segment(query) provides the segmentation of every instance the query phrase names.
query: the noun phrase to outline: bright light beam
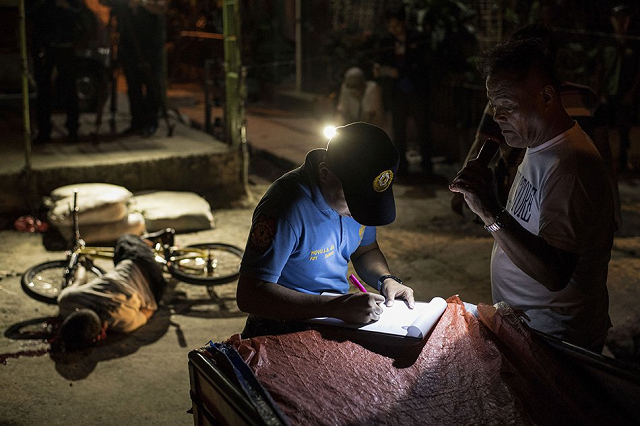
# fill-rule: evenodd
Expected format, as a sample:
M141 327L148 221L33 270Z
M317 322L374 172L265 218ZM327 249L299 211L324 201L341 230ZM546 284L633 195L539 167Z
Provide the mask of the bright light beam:
M324 136L328 139L330 139L334 137L336 133L336 127L332 126L326 126L323 131Z

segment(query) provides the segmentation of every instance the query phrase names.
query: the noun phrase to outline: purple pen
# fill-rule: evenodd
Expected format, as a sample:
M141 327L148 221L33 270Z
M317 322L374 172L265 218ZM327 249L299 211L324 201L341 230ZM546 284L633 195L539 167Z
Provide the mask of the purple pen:
M349 279L353 285L357 288L362 292L366 293L367 291L365 288L359 281L354 274L349 275Z

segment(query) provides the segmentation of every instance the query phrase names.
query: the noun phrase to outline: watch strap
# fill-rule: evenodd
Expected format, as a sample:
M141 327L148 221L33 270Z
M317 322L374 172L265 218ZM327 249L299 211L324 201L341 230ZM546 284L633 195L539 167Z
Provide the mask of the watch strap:
M502 229L502 227L498 221L486 226L484 226L485 230L492 233Z
M378 289L377 289L380 293L382 286L383 282L387 279L390 278L401 284L404 284L402 280L398 277L394 275L389 274L381 276L378 280Z
M508 215L510 214L504 209L496 216L496 221L488 225L484 226L484 229L489 232L492 233L504 228L508 226L509 220L503 220L501 219L505 214Z

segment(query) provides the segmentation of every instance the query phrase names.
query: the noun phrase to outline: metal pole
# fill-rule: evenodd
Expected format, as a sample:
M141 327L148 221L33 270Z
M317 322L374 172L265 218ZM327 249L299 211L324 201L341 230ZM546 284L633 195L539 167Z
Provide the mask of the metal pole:
M241 54L241 25L240 0L224 0L223 7L224 37L225 103L224 108L224 119L226 140L232 149L238 149L241 155L242 166L240 172L244 187L250 197L248 186L248 165L249 159L246 135L245 103L246 97L246 68L242 67Z
M209 88L212 86L212 73L211 69L213 66L213 60L209 59L205 59L204 66L204 100L205 98L204 114L205 132L212 135L211 116L211 96Z
M295 51L296 73L296 91L300 92L302 88L302 45L301 8L302 7L301 0L296 0L295 5Z
M225 113L226 141L232 146L240 148L242 142L241 138L244 110L244 101L241 97L241 86L242 82L241 75L240 34L240 23L239 0L225 0L223 12L224 24L225 89Z
M25 149L25 168L27 171L31 171L31 133L29 107L29 74L27 52L25 4L25 0L18 0L19 14L19 21L20 45L22 69L22 86L23 108L23 129Z

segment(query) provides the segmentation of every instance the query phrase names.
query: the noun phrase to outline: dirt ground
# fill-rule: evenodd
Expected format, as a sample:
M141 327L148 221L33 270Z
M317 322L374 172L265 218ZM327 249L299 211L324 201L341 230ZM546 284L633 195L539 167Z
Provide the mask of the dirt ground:
M47 330L47 319L56 314L56 308L30 299L20 288L20 276L27 266L43 261L63 258L63 253L44 250L41 235L0 230L0 291L2 299L0 306L0 353L6 361L1 367L3 395L0 410L0 425L68 424L133 425L191 425L187 353L210 341L222 341L241 330L246 316L235 305L235 282L217 287L218 300L212 300L202 287L173 282L165 304L146 326L126 337L110 339L87 354L70 359L50 354L43 336ZM379 229L379 242L389 261L393 272L415 289L416 298L422 300L459 294L463 301L473 303L491 303L489 264L492 239L468 213L465 217L455 216L448 207L451 195L445 183L456 169L443 165L439 170L448 177L437 183L419 183L395 186L398 214L397 222ZM605 354L628 360L638 360L640 337L640 291L640 178L620 182L623 226L616 236L609 276L612 320L614 324ZM178 236L178 244L218 241L243 246L248 232L253 202L244 208L214 211L216 229ZM268 181L251 186L255 201L265 191Z

